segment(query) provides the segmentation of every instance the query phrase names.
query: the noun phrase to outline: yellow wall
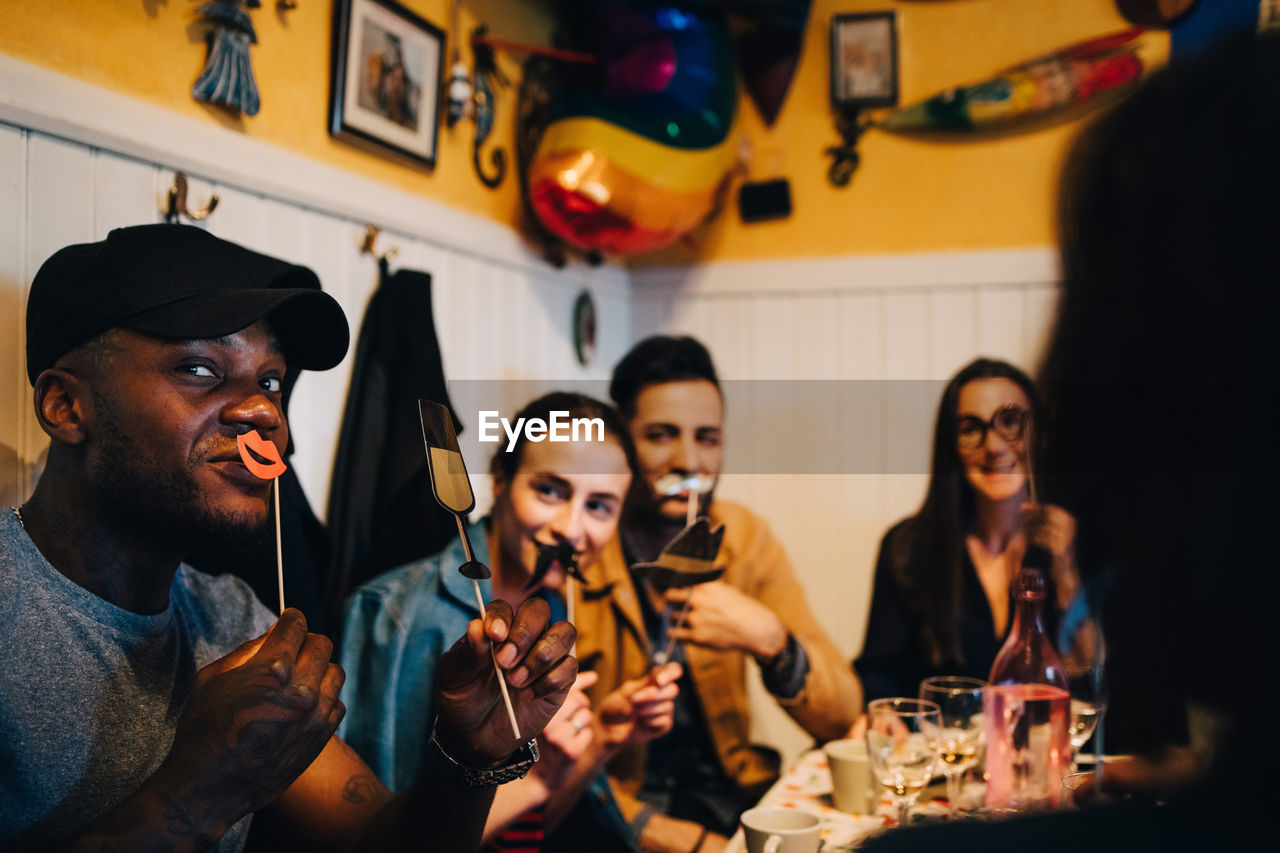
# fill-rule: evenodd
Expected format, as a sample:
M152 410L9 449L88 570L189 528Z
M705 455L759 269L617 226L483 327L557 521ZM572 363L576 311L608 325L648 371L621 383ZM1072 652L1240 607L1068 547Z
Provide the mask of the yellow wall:
M471 165L472 123L460 123L449 131L441 121L435 172L393 162L329 137L327 130L333 0L298 0L296 10L279 13L274 0L262 0L262 7L250 12L259 42L251 48L251 61L263 104L257 116L243 118L191 99L190 88L204 66L206 25L198 21L196 0L0 0L0 52L198 119L234 128L249 136L455 207L503 222L519 221L519 194L511 145L519 70L518 59L499 52L499 65L514 85L499 92L496 127L485 152L498 140L507 151L508 177L494 192L481 185ZM543 3L520 0L465 0L460 20L464 39L477 19L489 23L492 36L538 44L549 44L550 17ZM451 0L400 0L407 7L448 33Z
M1128 27L1109 0L814 0L801 62L775 127L767 128L744 95L740 119L753 153L749 179L789 178L794 212L788 220L743 225L737 216L735 184L727 211L680 246L640 259L638 263L684 263L692 261L1046 246L1054 244L1054 186L1062 156L1081 121L988 141L924 141L869 130L860 141L861 164L847 188L835 188L827 182L825 147L839 142L829 101L829 22L836 13L894 9L898 15L900 58L900 104L914 103L954 85L982 80L995 71L1073 42ZM1146 34L1141 53L1150 63L1162 63L1167 53L1167 34Z
M789 177L795 213L785 221L743 226L734 206L680 247L633 261L640 264L714 260L1040 246L1053 243L1053 199L1059 163L1078 121L996 140L965 142L922 141L869 131L858 146L863 160L850 186L840 190L827 184L825 146L837 143L828 91L828 23L834 13L893 8L899 13L901 101L908 104L955 84L981 79L1004 66L1126 25L1108 0L815 0L799 70L776 126L765 128L753 106L743 99L740 123L755 152L750 178ZM0 3L0 51L198 119L233 127L250 136L476 214L512 224L519 221L518 183L512 173L497 192L483 188L470 165L472 125L441 130L435 173L400 165L332 139L326 132L332 2L299 0L297 9L281 14L269 0L251 14L260 39L251 56L264 106L257 117L240 119L191 99L189 91L205 59L204 25L197 23L195 0L12 0ZM490 23L494 36L547 44L552 25L544 3L515 0L466 0L461 19L466 33L477 19ZM500 93L495 139L511 152L515 86ZM447 31L451 0L408 0L403 4ZM1161 62L1168 39L1155 33L1146 37L1144 56ZM498 53L508 78L519 81L517 59Z

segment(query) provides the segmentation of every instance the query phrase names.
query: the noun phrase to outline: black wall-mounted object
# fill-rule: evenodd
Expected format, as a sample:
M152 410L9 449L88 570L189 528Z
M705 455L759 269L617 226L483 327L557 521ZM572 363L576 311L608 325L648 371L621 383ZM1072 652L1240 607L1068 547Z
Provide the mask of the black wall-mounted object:
M739 188L738 201L739 213L743 223L752 223L789 217L792 211L792 205L789 181L785 177L768 181L745 183Z

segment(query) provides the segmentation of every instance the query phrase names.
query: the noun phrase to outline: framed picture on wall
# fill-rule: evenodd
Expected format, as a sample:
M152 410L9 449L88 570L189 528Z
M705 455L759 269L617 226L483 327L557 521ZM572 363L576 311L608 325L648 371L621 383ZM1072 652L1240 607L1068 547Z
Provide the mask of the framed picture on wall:
M896 105L898 101L898 50L895 12L890 11L838 14L832 20L830 34L831 95L834 106L858 108Z
M444 50L444 31L392 0L336 0L334 16L329 121L330 135L384 154L401 157L428 168L434 168L438 133L438 95L443 72Z

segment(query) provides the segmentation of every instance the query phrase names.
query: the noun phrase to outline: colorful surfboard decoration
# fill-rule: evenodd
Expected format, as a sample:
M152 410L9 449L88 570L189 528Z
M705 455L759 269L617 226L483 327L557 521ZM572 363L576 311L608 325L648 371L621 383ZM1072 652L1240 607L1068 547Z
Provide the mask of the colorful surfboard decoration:
M1140 81L1144 65L1136 50L1144 28L1133 28L1078 43L1013 66L984 81L952 88L925 100L893 111L872 121L871 126L894 132L965 131L1004 129L1091 101L1106 93L1117 94Z

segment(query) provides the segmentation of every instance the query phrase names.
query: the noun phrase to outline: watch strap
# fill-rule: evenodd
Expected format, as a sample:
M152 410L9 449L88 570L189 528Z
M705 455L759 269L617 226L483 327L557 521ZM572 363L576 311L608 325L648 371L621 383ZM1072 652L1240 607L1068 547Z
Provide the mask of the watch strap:
M436 727L434 726L427 748L427 756L433 766L443 771L451 778L460 778L470 787L492 787L523 778L538 760L539 754L536 739L531 739L517 750L505 764L490 768L476 768L459 761L446 750L437 735Z

